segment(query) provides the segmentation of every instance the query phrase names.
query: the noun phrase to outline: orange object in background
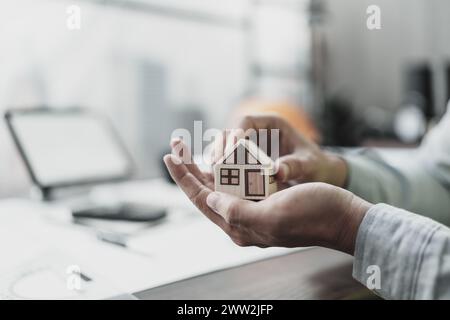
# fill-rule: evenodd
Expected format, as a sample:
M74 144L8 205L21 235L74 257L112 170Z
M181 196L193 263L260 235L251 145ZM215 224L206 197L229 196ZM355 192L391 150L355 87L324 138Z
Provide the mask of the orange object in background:
M284 119L307 138L319 144L321 140L321 135L311 119L302 107L293 104L289 102L281 101L269 101L258 99L252 99L242 102L235 110L234 117L237 118L256 113L275 113Z

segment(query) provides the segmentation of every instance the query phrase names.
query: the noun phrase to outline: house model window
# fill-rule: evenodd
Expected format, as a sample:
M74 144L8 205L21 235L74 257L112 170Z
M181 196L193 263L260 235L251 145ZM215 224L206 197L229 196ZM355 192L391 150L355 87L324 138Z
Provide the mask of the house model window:
M220 170L220 180L222 185L239 185L239 169L224 169L224 168Z

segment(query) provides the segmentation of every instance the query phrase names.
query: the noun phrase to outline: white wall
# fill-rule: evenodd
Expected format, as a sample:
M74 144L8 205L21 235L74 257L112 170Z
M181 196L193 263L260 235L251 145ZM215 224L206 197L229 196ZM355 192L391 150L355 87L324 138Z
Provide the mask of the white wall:
M353 98L357 106L361 107L375 105L388 109L393 109L401 103L403 86L402 79L402 71L407 62L430 61L437 71L438 88L436 97L437 107L443 108L445 104L445 95L442 83L441 67L443 62L450 60L450 43L448 39L448 30L450 30L450 0L326 0L329 13L327 24L327 34L330 64L329 83L330 91L344 90ZM371 4L379 5L382 11L382 30L370 31L366 29L366 8Z
M96 4L97 0L1 0L0 5L0 112L11 107L29 107L43 104L56 107L63 107L77 105L102 111L112 118L133 155L138 161L140 173L147 174L155 172L160 150L168 141L168 130L183 121L173 116L174 110L182 110L194 107L204 113L209 127L222 127L231 109L249 86L249 60L270 56L276 62L289 63L305 74L294 80L260 78L261 84L271 83L265 90L283 95L296 95L307 90L304 84L308 67L307 52L309 40L305 12L299 11L300 16L293 15L288 7L300 2L300 10L309 0L268 0L271 9L257 18L258 26L265 26L264 19L275 24L276 29L264 28L251 35L236 26L203 23L189 19L181 19L168 15L156 15L144 10L131 10L116 6ZM166 6L227 20L238 25L243 18L251 16L253 0L132 0L153 5ZM27 190L28 182L26 173L2 121L0 125L0 197ZM77 4L81 9L81 30L71 31L66 28L67 6ZM286 51L297 58L286 60ZM258 47L255 51L249 52L250 45ZM251 36L257 36L259 41L252 41ZM278 2L283 8L277 8Z
M189 105L195 105L204 110L212 124L219 125L236 98L240 96L248 78L245 53L245 35L238 29L181 20L113 7L93 4L87 1L25 0L0 1L0 112L12 106L27 107L42 104L59 107L78 105L95 108L109 114L119 127L122 135L134 153L138 153L142 147L137 137L144 129L137 127L144 109L148 108L147 116L160 117L152 111L151 102L146 107L143 97L146 93L139 80L143 77L152 77L151 70L143 73L141 66L158 65L164 74L162 88L164 97L160 98L170 109L179 109ZM12 194L27 188L27 177L2 121L0 127L0 196ZM238 20L246 6L230 2L209 1L209 7L204 0L191 2L191 9L228 16ZM68 4L78 4L81 8L81 31L69 31L66 26ZM189 1L177 1L185 6ZM158 141L165 141L169 139L163 136ZM159 105L156 113L162 110Z

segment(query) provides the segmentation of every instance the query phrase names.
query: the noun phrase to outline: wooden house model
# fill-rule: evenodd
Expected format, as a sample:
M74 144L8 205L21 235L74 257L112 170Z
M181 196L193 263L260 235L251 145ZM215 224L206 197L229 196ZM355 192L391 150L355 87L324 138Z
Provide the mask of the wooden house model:
M277 191L277 185L274 178L275 170L274 163L270 157L254 143L250 140L245 139L241 139L233 146L225 151L224 155L214 166L214 172L215 190L234 195L240 198L251 200L262 200Z

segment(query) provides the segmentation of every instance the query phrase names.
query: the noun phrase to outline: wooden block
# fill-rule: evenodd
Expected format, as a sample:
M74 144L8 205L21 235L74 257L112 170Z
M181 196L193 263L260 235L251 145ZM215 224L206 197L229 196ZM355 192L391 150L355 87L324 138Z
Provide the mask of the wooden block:
M215 164L214 168L215 190L221 192L231 194L244 199L253 200L261 200L266 198L271 194L277 191L277 185L274 176L274 163L269 156L250 140L240 139L235 145L225 152L224 156Z

